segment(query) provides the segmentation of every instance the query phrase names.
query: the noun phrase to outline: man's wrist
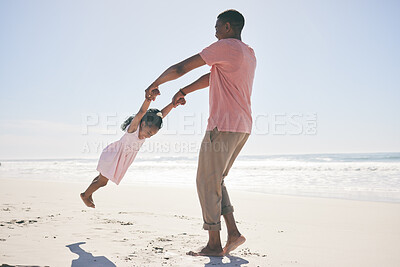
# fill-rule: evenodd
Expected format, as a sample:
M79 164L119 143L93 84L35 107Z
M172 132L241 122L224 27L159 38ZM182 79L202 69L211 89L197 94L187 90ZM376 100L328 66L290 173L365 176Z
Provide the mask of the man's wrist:
M187 94L187 93L184 92L182 88L178 91L184 96L188 95Z
M154 81L151 86L154 88L158 88L160 85L161 84L157 81Z
M144 91L146 91L156 88L158 88L159 84L156 83L156 82L152 82L154 83L151 83L149 87Z

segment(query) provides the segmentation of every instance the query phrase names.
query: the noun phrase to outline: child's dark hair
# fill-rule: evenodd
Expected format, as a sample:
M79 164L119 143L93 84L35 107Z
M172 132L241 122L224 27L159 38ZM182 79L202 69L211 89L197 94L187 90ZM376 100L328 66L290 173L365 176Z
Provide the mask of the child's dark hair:
M143 117L140 122L140 124L144 121L146 126L150 126L149 127L153 126L158 128L159 129L161 128L163 123L162 121L162 117L157 115L157 113L161 112L160 110L156 109L148 109L144 116ZM121 125L121 129L124 131L125 131L127 127L128 127L135 116L136 115L132 115L124 121L125 122Z

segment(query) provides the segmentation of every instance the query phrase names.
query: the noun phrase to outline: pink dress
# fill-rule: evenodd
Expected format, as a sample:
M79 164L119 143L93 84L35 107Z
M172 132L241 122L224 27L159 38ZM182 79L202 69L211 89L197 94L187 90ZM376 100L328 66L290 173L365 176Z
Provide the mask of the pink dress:
M110 144L103 150L98 163L97 170L104 176L110 180L118 185L122 179L130 165L131 165L137 154L145 139L139 139L139 125L135 132L131 133L126 132L119 140ZM128 125L127 129L130 127Z

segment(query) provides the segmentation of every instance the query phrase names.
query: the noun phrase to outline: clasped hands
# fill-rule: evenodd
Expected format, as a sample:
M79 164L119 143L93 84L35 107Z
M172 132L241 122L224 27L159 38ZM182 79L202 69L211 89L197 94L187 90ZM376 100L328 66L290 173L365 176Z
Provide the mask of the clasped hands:
M149 86L145 91L145 97L147 100L154 101L159 94L160 96L160 92L159 90L157 85L157 87L153 86ZM183 94L182 95L181 91L179 91L173 96L172 101L172 103L174 107L177 107L179 105L185 105L186 103L186 101Z

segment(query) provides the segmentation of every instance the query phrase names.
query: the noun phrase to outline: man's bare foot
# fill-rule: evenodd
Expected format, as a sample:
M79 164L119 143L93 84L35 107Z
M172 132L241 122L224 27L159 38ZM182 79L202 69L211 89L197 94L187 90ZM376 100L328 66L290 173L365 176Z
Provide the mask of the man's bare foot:
M224 255L222 248L216 249L211 249L208 245L201 250L202 251L196 252L190 251L186 253L187 255L196 256L210 256L219 257L223 257Z
M87 207L95 208L95 205L94 204L91 195L90 197L86 197L84 193L81 193L80 196L83 201Z
M246 240L246 238L242 235L238 235L240 236L228 237L228 240L223 250L223 254L226 255L230 253L230 252L234 250L239 246L243 244Z

